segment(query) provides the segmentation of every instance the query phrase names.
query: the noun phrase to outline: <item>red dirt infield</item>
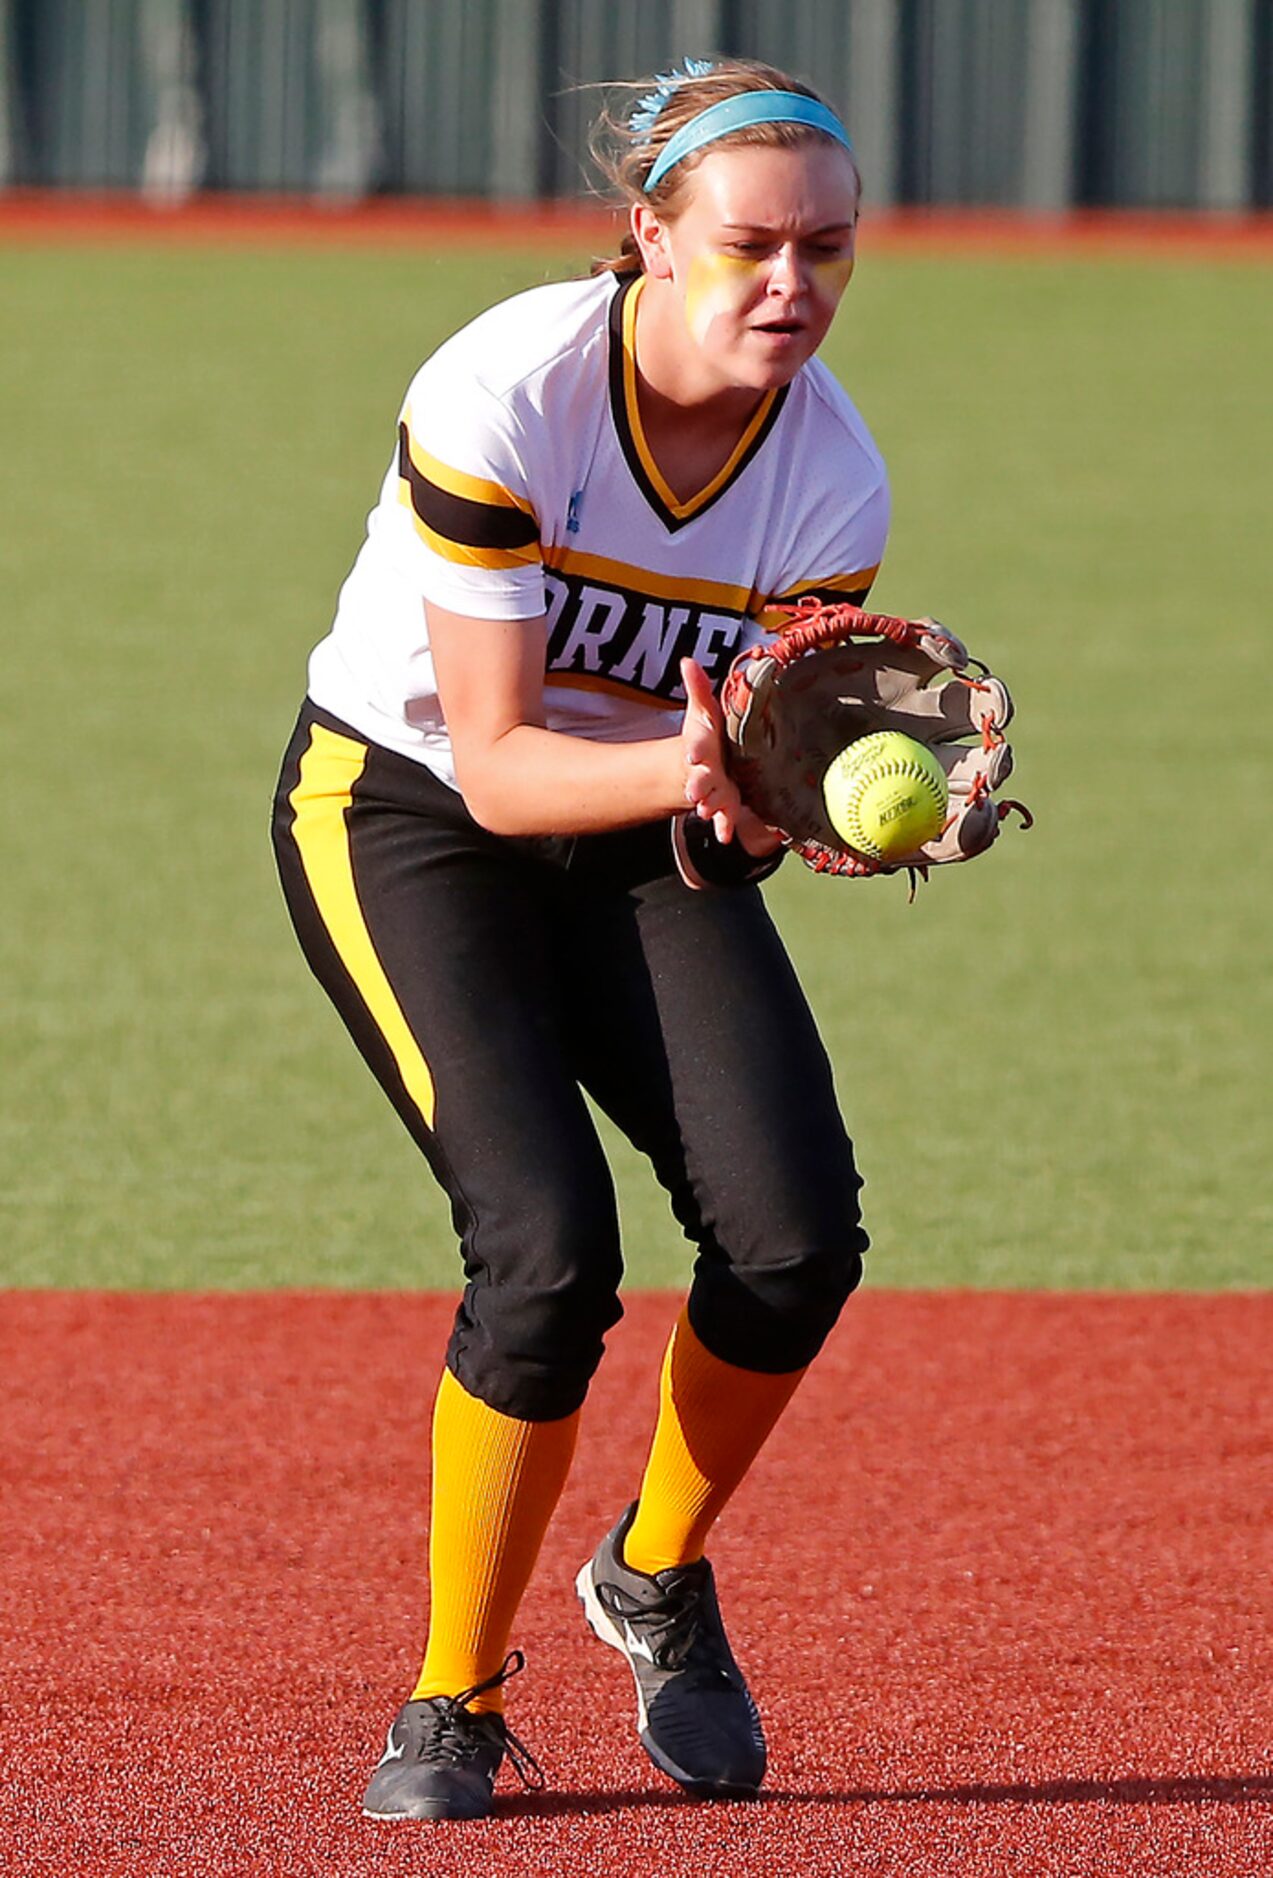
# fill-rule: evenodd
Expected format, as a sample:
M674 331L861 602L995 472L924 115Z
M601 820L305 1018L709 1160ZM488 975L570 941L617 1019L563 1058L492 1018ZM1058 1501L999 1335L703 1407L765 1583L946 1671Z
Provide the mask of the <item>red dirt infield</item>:
M0 1868L19 1874L467 1874L662 1874L664 1878L968 1874L972 1878L1255 1878L1273 1868L1273 1562L1267 1389L1273 1298L864 1292L855 1302L715 1535L712 1549L732 1634L768 1722L769 1792L755 1804L689 1802L652 1770L635 1742L628 1672L584 1630L572 1592L573 1571L635 1487L652 1416L658 1354L677 1301L657 1293L633 1296L590 1397L577 1464L522 1615L528 1670L511 1692L511 1720L546 1767L548 1791L524 1795L504 1776L497 1818L474 1825L375 1825L359 1817L360 1790L415 1667L421 1631L429 1406L452 1305L435 1295L166 1295L8 1293L0 1306L3 1507Z
M615 233L615 216L603 206L566 201L515 203L436 198L372 197L356 203L326 202L304 197L207 193L177 205L156 205L135 192L0 191L0 245L96 242L164 245L409 247L568 244L604 251ZM1235 262L1273 262L1273 212L1214 214L1161 211L1089 210L1037 216L1008 210L932 209L871 210L863 210L862 251L1048 258L1125 255Z

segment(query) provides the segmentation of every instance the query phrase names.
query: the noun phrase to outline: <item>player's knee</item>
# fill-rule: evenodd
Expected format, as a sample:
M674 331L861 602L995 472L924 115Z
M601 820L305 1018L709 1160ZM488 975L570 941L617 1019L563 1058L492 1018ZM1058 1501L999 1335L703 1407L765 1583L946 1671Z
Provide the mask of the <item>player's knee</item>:
M690 1300L690 1318L698 1335L716 1356L743 1368L779 1373L804 1367L817 1355L848 1299L861 1280L867 1236L858 1225L831 1239L789 1250L785 1256L761 1266L745 1267L701 1259Z
M498 1283L471 1282L456 1317L448 1360L463 1385L499 1412L529 1420L552 1420L571 1413L581 1405L603 1353L605 1335L622 1315L617 1293L622 1268L617 1237L600 1234L586 1245L574 1243L567 1258L560 1243L551 1257L524 1259L521 1272Z

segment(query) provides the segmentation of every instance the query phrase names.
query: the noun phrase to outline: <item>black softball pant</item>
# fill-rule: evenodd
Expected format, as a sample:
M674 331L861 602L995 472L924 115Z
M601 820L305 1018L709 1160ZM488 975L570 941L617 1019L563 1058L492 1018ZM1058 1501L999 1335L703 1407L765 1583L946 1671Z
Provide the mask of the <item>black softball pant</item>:
M498 1411L527 1420L556 1420L579 1407L617 1317L621 1259L614 1186L581 1090L586 1090L651 1162L697 1255L688 1309L695 1334L722 1361L773 1374L799 1369L813 1358L861 1275L860 1182L835 1098L829 1065L795 974L756 888L692 893L674 871L667 823L577 839L515 840L486 833L456 794L416 763L369 742L307 702L285 757L275 804L274 839L284 893L305 956L449 1197L467 1277L446 1360L464 1387Z

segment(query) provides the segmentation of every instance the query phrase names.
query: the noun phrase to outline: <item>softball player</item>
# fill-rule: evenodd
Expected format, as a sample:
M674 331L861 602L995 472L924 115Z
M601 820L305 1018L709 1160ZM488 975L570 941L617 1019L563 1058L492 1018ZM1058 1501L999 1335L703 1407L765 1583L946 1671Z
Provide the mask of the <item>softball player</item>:
M275 839L283 886L304 953L451 1201L466 1277L434 1409L428 1642L419 1680L390 1729L363 1803L373 1818L483 1817L503 1755L529 1776L535 1766L503 1721L503 1682L523 1661L509 1645L518 1606L571 1461L581 1407L618 1307L621 1255L612 1184L584 1100L586 1089L648 1157L696 1254L689 1295L666 1348L651 1454L635 1500L578 1575L585 1617L633 1670L643 1746L670 1778L700 1795L754 1793L766 1766L762 1727L721 1623L704 1543L861 1276L860 1182L813 1020L754 882L777 864L776 838L743 808L725 767L715 686L736 652L764 636L768 607L807 593L864 599L885 547L886 473L858 413L815 355L852 270L859 179L842 124L812 92L770 68L726 60L661 77L618 133L611 171L631 206L624 251L586 280L538 288L490 310L442 346L413 379L399 416L397 446L329 635L318 647L276 798Z

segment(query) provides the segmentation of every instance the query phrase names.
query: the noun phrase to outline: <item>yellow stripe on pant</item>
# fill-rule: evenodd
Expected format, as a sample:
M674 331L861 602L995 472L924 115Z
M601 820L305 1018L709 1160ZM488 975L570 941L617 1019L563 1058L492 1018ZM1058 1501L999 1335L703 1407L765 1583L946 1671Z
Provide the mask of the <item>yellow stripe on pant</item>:
M404 1085L428 1127L433 1127L436 1100L433 1078L384 971L364 918L355 883L347 817L355 786L365 767L368 746L316 724L311 726L310 743L299 765L299 780L288 798L295 817L292 832L317 910L342 961L393 1056Z

